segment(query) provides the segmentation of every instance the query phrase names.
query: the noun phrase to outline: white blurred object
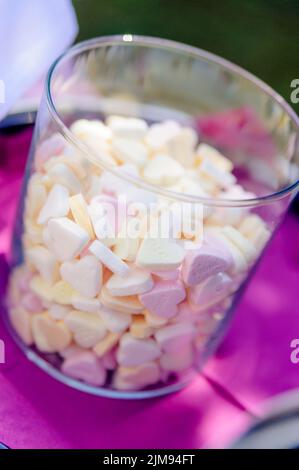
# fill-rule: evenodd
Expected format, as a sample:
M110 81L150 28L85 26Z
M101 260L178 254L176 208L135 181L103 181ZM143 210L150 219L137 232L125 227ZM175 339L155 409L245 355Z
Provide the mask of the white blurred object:
M70 0L0 0L0 120L9 112L18 99L37 83L46 72L51 64L73 41L76 36L78 28L75 12ZM40 97L40 87L36 87L37 93Z

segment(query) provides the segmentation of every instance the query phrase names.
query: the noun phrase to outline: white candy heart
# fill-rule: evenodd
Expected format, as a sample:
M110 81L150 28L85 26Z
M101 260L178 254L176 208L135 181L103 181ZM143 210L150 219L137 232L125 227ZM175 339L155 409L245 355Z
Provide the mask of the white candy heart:
M61 217L66 216L69 210L69 193L67 188L59 184L55 184L51 190L48 195L45 203L39 214L37 221L38 224L43 224L47 222L50 218Z
M88 298L76 295L77 296L73 296L71 300L73 307L77 310L98 314L100 310L101 304L98 298Z
M184 175L184 167L178 162L167 155L159 154L150 160L149 160L144 169L143 173L144 179L153 184L161 186L174 184L178 179Z
M115 136L124 138L129 139L142 139L145 135L148 128L147 124L144 120L136 118L126 118L119 116L109 116L106 121L107 124L112 131Z
M47 228L47 243L49 244L55 255L60 261L68 261L77 256L86 246L89 240L88 233L70 219L62 217L63 218L56 218L49 220Z
M156 270L167 271L179 267L183 260L185 253L182 247L170 240L160 238L145 238L142 242L138 252L136 261L137 265L149 270Z
M146 163L148 156L148 149L143 143L136 141L128 139L120 138L115 138L112 144L112 151L118 161L122 163L131 163L135 164L139 167L142 167Z
M58 183L65 187L69 190L71 194L76 194L81 192L81 184L79 180L75 174L69 168L66 164L62 163L58 163L48 171L48 177L56 183Z
M180 133L182 127L178 123L174 121L169 120L160 123L154 124L151 126L145 138L146 143L153 149L155 150L163 148L170 140Z
M80 294L84 297L94 297L99 294L102 284L102 266L95 256L87 255L77 261L70 261L62 263L60 269L61 277L73 287Z
M131 268L128 274L124 277L115 274L110 277L106 284L106 287L109 293L113 296L125 296L142 294L151 290L154 284L152 278L150 274L137 268Z

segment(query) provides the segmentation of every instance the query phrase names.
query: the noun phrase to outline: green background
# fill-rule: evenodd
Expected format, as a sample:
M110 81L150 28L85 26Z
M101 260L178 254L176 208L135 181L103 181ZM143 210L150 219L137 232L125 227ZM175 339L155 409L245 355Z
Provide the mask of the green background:
M290 83L295 78L299 78L299 0L156 0L72 0L78 16L80 30L77 41L103 35L129 33L163 37L191 44L225 57L252 72L269 84L290 102ZM292 106L299 113L299 104Z

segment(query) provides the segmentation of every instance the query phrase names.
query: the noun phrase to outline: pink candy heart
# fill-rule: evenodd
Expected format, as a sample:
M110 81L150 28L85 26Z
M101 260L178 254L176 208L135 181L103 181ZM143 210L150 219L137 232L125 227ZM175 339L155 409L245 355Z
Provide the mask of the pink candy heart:
M228 270L231 266L233 262L231 254L225 249L223 245L210 239L209 241L204 243L200 248L186 250L187 252L182 268L182 277L185 283L190 286L194 286L201 283L206 279L215 274Z
M199 306L203 308L208 307L214 305L224 299L224 297L230 293L233 283L231 278L225 273L217 273L216 275L212 276L204 282L190 289L189 298L191 303Z
M85 351L80 353L76 354L65 359L62 365L62 371L67 375L72 377L76 379L82 380L88 383L96 386L100 386L104 384L106 379L106 372L104 368L96 356L92 353L88 351Z
M186 296L186 293L183 284L179 281L174 282L170 281L157 281L154 286L152 290L139 296L140 302L151 312L159 316L163 317L168 318L172 317L176 315L178 310L178 304L184 300Z

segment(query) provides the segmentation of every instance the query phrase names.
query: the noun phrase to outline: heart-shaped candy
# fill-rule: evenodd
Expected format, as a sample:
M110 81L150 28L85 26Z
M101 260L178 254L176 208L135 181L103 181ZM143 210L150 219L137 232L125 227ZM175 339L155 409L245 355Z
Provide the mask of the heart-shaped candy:
M151 290L154 284L152 278L150 274L144 271L137 268L131 268L127 275L124 277L117 274L111 276L106 284L106 287L109 293L113 296L127 296L141 294L147 292Z
M32 319L32 330L34 341L37 347L40 351L49 353L58 352L66 348L70 344L71 340L71 334L69 330L63 321L56 321L51 318L47 313L43 313L34 315Z
M175 323L177 324L168 325L156 331L155 337L158 343L163 350L168 351L175 351L179 353L182 347L186 344L190 344L195 333L195 327L190 323Z
M89 241L89 236L87 232L71 220L65 217L51 219L48 223L46 240L47 244L57 258L61 261L67 261L76 257L85 247Z
M51 218L67 216L69 209L69 193L67 189L63 186L59 184L55 184L49 193L47 197L46 201L39 214L37 221L38 224L43 224L47 222Z
M73 287L73 289L84 297L94 297L99 294L102 284L102 266L95 256L87 255L79 260L64 262L60 268L61 277Z
M187 250L186 256L182 268L182 277L185 283L189 286L195 286L211 276L220 272L228 270L231 266L233 261L230 252L221 244L210 240L209 242L205 242L201 247Z
M136 367L126 367L120 366L115 374L113 384L116 389L123 390L133 390L140 389L155 383L159 381L160 377L160 371L159 367L156 362L147 362L147 363L140 365Z
M83 352L79 353L65 359L62 365L62 370L65 374L69 376L83 381L96 386L100 386L104 384L106 379L106 372L104 368L101 363L93 353L88 351Z
M161 238L145 238L141 244L138 252L136 261L137 265L148 270L161 271L168 271L179 267L183 260L185 255L183 248L173 241Z
M151 312L159 316L163 317L168 318L172 317L176 315L178 310L178 304L184 300L186 296L186 293L183 284L179 281L171 282L173 281L157 281L154 286L152 290L139 296L140 302Z
M225 273L218 273L209 278L204 282L190 289L189 296L190 302L195 305L200 307L202 309L209 307L218 303L230 294L233 284L232 278Z
M65 323L73 333L75 342L80 346L84 348L90 348L96 345L99 341L103 339L107 333L106 328L101 318L96 315L78 311L71 311L65 319Z

